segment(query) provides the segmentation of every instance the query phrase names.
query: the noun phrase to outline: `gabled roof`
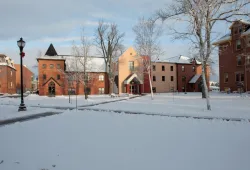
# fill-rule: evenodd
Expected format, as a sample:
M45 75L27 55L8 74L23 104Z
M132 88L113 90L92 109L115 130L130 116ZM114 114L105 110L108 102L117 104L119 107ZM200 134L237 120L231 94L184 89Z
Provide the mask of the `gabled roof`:
M57 83L60 87L61 85L52 77L51 77L44 83L43 83L42 87L43 86L49 82L50 80L54 80L52 81L56 82L56 85Z
M14 64L14 60L13 60L9 57L4 54L0 54L0 65L2 65L10 67L15 70L16 70Z
M213 45L217 45L224 42L232 40L231 39L231 33L227 33L227 34L223 36L215 42L214 41Z
M51 43L46 53L45 54L45 55L50 56L57 56L57 53L52 43Z
M133 73L131 74L124 80L124 84L131 84L129 83L133 80L141 84L143 84L143 81L139 79L140 78L136 75L138 74Z

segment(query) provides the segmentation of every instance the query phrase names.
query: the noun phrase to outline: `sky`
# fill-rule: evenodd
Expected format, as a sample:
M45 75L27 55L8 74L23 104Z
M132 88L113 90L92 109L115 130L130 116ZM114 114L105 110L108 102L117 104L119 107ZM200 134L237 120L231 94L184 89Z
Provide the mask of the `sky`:
M0 19L1 23L0 30L0 53L5 54L14 60L15 63L20 63L19 51L16 42L21 36L26 41L26 45L24 49L25 55L23 63L34 70L33 66L37 63L36 59L40 50L44 54L51 43L53 44L58 54L71 54L72 41L80 41L82 27L84 27L85 33L88 37L93 37L99 20L103 20L110 23L116 23L120 31L125 33L123 44L127 48L134 45L134 40L135 36L132 30L133 25L135 25L139 17L151 17L156 11L173 2L172 0L159 0L155 1L149 0L96 0L43 0L38 2L33 0L23 0L19 1L15 0L7 0L9 1L0 0ZM169 35L168 30L164 28L164 32L160 42L165 52L163 58L168 58L180 55L189 55L189 41L172 41L172 37ZM227 32L228 32L228 25L224 25L221 29L221 36ZM92 50L93 55L98 55L96 51Z

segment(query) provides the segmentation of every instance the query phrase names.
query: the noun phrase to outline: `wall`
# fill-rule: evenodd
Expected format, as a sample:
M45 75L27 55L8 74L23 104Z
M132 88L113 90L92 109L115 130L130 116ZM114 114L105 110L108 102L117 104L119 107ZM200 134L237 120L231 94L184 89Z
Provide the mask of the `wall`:
M246 45L246 37L242 38L241 39L241 34L234 34L235 29L238 29L239 26L243 26L245 25L239 22L234 22L236 23L232 25L231 30L232 40L229 42L225 42L220 44L219 57L219 73L220 89L221 91L225 91L229 88L233 91L237 91L238 89L236 79L236 73L244 73L244 91L250 91L250 73L249 66L245 65L245 61L246 59L245 54L250 53L250 45ZM240 38L242 48L239 50L236 49L236 40ZM241 66L237 66L237 56L241 56L240 55L242 56L242 64ZM224 73L228 73L228 82L224 82Z
M32 83L34 75L26 66L23 66L23 86L24 92L27 91L31 91L32 89ZM20 64L15 64L16 72L16 87L18 92L20 92L21 86L21 71Z
M153 69L152 72L152 86L156 88L156 93L159 93L170 92L172 87L175 91L177 88L177 79L176 64L162 62L158 62L151 65L155 65L156 67L155 72ZM162 81L162 76L165 76L165 81ZM162 66L166 67L165 68L165 71L162 71ZM156 81L153 81L153 76L157 77L156 78ZM171 66L173 66L173 71L171 71ZM171 81L171 76L173 76L173 81Z
M11 67L7 66L1 66L0 64L0 93L4 93L15 94L16 92L16 70Z
M38 74L39 86L38 84L39 90L39 95L48 95L48 84L50 83L49 79L51 79L51 81L57 82L56 85L56 95L62 95L64 92L65 80L64 67L65 69L64 60L43 60L39 59L38 62ZM46 79L44 81L43 77L43 73L44 74L46 75ZM50 68L50 64L54 64L54 68ZM60 75L60 80L57 79L57 75ZM57 65L58 64L60 64L60 68L58 70ZM46 68L43 68L43 64L46 64Z

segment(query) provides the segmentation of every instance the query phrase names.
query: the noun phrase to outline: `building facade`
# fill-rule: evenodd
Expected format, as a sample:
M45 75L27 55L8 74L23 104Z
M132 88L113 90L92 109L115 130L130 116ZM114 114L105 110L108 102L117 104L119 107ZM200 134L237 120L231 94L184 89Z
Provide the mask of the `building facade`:
M175 91L177 90L177 68L175 63L172 63L160 61L158 62L153 63L152 68L152 86L153 92L160 93Z
M242 90L246 91L250 91L250 21L239 20L234 22L230 27L230 32L212 44L219 47L219 81L221 91L226 91L230 89L232 91L238 91Z
M16 93L16 70L14 65L14 61L10 59L10 58L3 54L0 54L0 93L5 93L12 94Z
M30 91L34 90L33 89L32 86L32 82L34 78L34 73L30 71L30 70L27 66L23 65L23 92ZM21 91L21 72L20 68L21 70L20 64L15 64L16 72L16 89L17 93L20 93Z
M84 94L86 89L88 94L108 94L108 78L106 72L105 74L104 60L103 58L91 57L91 60L86 67L88 67L84 75L84 67L80 64L79 59L73 56L63 55L58 55L55 49L51 43L45 55L41 57L37 58L38 64L38 83L39 95L55 96L56 95L80 94ZM88 81L81 79L86 75L87 77Z
M201 62L193 58L191 58L184 56L176 56L178 57L174 57L167 60L170 64L171 63L175 64L176 76L177 81L176 82L176 90L179 92L201 92L202 90L202 67ZM206 74L206 78L208 89L209 87L210 71L210 67L208 66L207 65L205 76Z

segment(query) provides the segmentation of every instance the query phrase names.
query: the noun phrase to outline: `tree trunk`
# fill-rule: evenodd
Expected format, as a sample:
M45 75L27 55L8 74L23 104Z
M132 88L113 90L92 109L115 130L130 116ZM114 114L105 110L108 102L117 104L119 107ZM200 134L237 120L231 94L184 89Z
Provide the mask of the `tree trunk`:
M206 82L204 82L204 79L202 78L202 98L206 98L205 89L204 87L205 87L204 84L206 84ZM205 75L206 75L206 70L207 70L206 66L205 67L204 69L205 69ZM203 77L203 74L202 77ZM206 65L206 64L205 64Z
M85 100L89 99L88 98L88 94L86 85L84 85L84 90Z
M112 94L113 92L113 82L110 78L109 80L109 94Z
M149 80L150 86L151 96L151 100L153 100L153 96L152 83L151 78L150 71L148 71Z
M203 61L202 66L202 76L203 84L204 92L206 100L207 106L207 110L211 110L211 108L209 96L208 89L206 81L206 75L205 68L206 66Z

